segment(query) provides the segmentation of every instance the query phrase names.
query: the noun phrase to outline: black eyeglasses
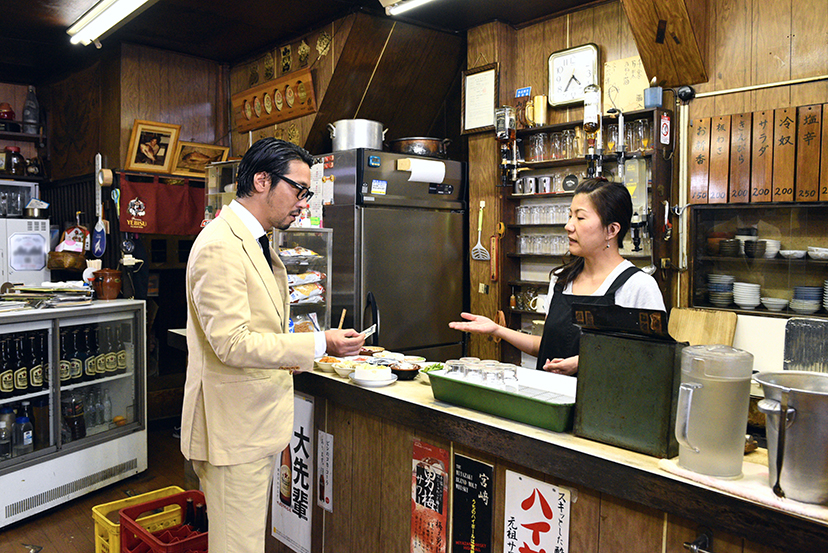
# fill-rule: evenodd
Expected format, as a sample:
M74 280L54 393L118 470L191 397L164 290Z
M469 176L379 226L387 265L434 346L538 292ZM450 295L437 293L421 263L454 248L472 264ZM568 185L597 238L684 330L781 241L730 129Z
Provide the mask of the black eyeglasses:
M278 177L300 191L297 195L297 200L309 200L313 197L314 193L310 188L300 184L284 176L281 175Z

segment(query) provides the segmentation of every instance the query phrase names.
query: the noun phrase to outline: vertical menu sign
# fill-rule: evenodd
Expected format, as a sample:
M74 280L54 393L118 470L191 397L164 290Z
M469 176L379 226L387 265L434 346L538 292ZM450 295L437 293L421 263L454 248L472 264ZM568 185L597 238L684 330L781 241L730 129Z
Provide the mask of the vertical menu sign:
M771 197L773 170L773 112L769 111L753 112L752 141L751 184L750 202L771 202Z
M449 483L447 468L449 456L446 450L415 440L413 444L412 469L411 538L411 553L447 553L447 519Z
M821 160L820 181L819 201L828 201L828 123L824 123L828 120L828 104L823 104L822 109L822 119L823 123L822 130Z
M708 183L710 163L710 148L711 118L695 119L691 128L691 133L690 176L690 204L703 204L708 203Z
M568 553L569 540L571 492L567 489L551 485L507 470L504 515L504 553L538 553L542 552L553 553Z
M797 107L797 118L798 122L796 150L796 164L795 201L804 202L815 202L819 200L819 162L821 148L822 106L817 105Z
M730 139L731 119L729 115L713 118L711 122L710 164L708 190L708 203L728 203L728 185L730 150Z
M491 551L493 510L493 470L492 466L470 458L455 454L454 459L454 491L452 513L452 552L488 553Z
M729 191L729 203L745 203L749 202L750 186L751 154L751 113L746 113L731 116L731 145Z
M310 553L312 536L311 502L312 498L312 481L314 472L313 461L313 444L311 439L313 432L313 417L314 403L311 397L296 393L294 397L294 422L292 438L289 443L287 453L283 453L283 459L289 459L286 466L281 463L276 463L272 496L272 535L298 553Z
M793 201L795 154L796 108L774 109L774 129L773 178L772 201Z

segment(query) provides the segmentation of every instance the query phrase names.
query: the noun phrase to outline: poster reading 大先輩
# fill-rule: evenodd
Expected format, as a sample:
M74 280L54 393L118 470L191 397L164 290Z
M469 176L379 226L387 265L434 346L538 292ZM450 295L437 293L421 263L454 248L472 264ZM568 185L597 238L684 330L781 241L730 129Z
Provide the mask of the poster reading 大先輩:
M274 470L272 493L272 535L298 553L310 553L312 533L312 509L314 464L313 459L313 421L314 403L311 397L296 393L294 397L294 419L293 434L289 444L277 460Z

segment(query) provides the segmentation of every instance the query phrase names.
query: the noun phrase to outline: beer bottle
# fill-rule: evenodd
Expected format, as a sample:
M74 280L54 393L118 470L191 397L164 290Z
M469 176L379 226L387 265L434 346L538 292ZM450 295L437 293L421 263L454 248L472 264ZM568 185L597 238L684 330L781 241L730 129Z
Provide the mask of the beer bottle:
M112 329L108 325L105 329L103 346L102 348L105 352L105 363L106 375L109 376L115 375L118 367L117 353L116 348L112 334Z
M195 527L195 520L194 503L193 498L189 497L186 500L186 504L184 524L189 525L194 531Z
M34 334L30 334L26 337L28 343L26 352L27 360L27 364L29 368L29 384L28 393L33 393L41 390L43 386L42 371L42 363L37 354L36 340L37 336Z
M67 345L70 362L70 383L74 384L82 382L84 378L83 369L83 362L79 355L79 348L78 344L79 340L79 331L76 329L70 331Z
M8 398L12 396L14 391L14 368L16 365L16 360L14 360L14 354L12 346L11 338L7 338L2 341L2 363L0 366L0 399Z
M106 359L104 350L102 346L103 340L103 336L101 326L99 325L90 332L91 336L93 340L92 351L95 357L97 378L102 378L106 376Z
M83 330L83 339L78 338L80 343L79 348L82 348L82 354L84 378L85 381L91 381L98 378L97 372L97 364L96 357L90 349L90 327L86 326Z
M280 471L280 501L287 507L291 507L292 485L292 458L290 448L290 444L281 452Z
M48 390L51 380L49 355L48 340L48 331L40 332L40 344L38 353L39 357L39 361L42 368L41 372L42 376L42 389Z
M28 367L23 345L23 340L22 336L15 337L15 347L17 359L17 365L14 370L14 396L28 394L29 386L29 367Z
M70 384L71 370L71 366L67 342L67 331L63 329L60 333L60 347L59 370L59 377L61 386Z
M117 368L116 372L119 374L123 374L127 372L127 363L125 345L122 334L122 324L117 324L115 331L116 357L117 359Z

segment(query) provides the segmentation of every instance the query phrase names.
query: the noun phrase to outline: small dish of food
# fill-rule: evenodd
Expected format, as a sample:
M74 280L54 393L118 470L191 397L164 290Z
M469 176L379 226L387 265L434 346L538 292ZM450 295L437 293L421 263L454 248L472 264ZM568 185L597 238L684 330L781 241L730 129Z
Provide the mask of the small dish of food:
M339 377L347 378L349 374L353 372L360 363L349 361L342 361L344 362L337 363L333 365L333 369Z
M399 380L412 380L416 377L420 370L420 365L403 361L390 365L390 368L393 374L397 376Z
M331 356L324 356L314 362L323 372L327 372L331 373L335 371L333 365L340 362L341 359Z

